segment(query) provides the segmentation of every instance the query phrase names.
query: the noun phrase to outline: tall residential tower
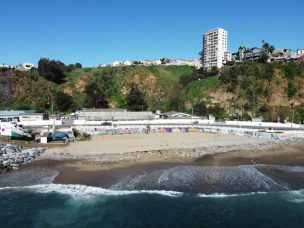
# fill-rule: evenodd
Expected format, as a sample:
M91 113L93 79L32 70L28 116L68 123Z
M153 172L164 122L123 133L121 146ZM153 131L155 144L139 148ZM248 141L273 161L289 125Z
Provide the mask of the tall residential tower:
M225 62L230 61L231 61L231 55L228 51L228 32L225 30L221 28L217 28L209 31L203 36L203 66L206 70L210 70L213 67L221 68Z

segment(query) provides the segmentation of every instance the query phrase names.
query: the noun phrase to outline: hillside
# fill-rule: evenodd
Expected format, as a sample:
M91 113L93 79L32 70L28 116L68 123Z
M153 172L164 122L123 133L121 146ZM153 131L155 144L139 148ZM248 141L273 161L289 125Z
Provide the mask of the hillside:
M249 119L256 116L263 116L268 120L275 121L279 115L280 120L291 120L293 109L295 113L294 118L297 123L304 120L304 68L303 63L291 63L285 64L271 63L267 64L255 63L243 63L245 64L224 67L219 72L209 73L187 66L136 66L74 69L64 72L65 77L62 83L57 84L47 80L36 71L28 72L13 72L8 76L2 75L0 79L1 93L0 108L21 109L30 108L48 112L53 108L58 112L72 111L78 108L87 107L89 98L93 99L94 93L99 92L105 99L109 107L131 108L127 98L135 85L138 90L136 96L142 96L147 109L154 111L158 109L164 111L175 110L187 112L193 112L198 115L214 114L218 119L231 119L238 118ZM92 93L87 92L88 86L94 84L96 88Z

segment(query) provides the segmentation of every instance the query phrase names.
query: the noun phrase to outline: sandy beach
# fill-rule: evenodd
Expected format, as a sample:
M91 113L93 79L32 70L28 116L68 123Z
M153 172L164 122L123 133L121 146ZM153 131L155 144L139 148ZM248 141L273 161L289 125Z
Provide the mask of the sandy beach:
M179 133L175 134L159 134L137 135L117 135L93 136L90 141L74 142L65 147L53 148L48 149L39 159L71 160L106 161L133 160L165 160L169 159L173 160L180 159L192 160L207 154L211 154L232 151L258 149L269 147L275 145L277 141L266 139L232 135L199 133Z

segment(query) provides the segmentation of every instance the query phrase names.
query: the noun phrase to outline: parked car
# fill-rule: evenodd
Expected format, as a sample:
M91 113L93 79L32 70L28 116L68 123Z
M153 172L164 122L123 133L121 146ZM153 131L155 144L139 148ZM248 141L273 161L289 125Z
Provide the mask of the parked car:
M103 126L112 126L112 123L110 122L104 122L100 124Z
M49 133L47 137L47 140L50 141L64 141L65 143L69 142L69 135L66 133L54 133L56 134Z

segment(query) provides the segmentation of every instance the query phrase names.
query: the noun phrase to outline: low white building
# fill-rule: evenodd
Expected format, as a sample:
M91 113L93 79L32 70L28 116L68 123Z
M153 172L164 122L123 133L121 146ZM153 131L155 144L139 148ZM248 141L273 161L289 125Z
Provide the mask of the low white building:
M160 112L157 113L156 118L169 119L200 119L199 117L190 115L190 114L173 111L169 111L171 112L160 113Z
M30 122L38 121L42 121L43 119L43 114L41 113L35 113L34 111L30 110L15 110L17 111L11 110L2 110L4 111L0 111L0 122L19 122L32 121Z
M35 67L34 64L30 63L22 63L24 64L20 64L18 67L18 69L24 70L27 71L33 69Z
M123 109L85 109L83 110L77 110L76 115L78 120L95 121L109 121L130 120L146 120L153 119L155 115L151 112L145 111L147 112L139 112L127 111Z
M297 49L297 53L296 51L297 55L298 58L304 56L304 49Z
M11 65L8 65L3 63L3 64L0 65L0 68L13 69L17 68L16 67Z
M118 61L114 61L111 65L112 66L120 66L121 64L122 63Z
M145 66L149 66L153 65L153 61L147 60L141 60L143 61L138 61L140 62Z
M33 69L35 67L34 64L30 63L22 63L24 64L20 64L17 66L9 65L5 64L1 64L0 67L1 68L11 69L15 69L19 70L26 71Z
M153 61L153 65L161 65L162 63L163 62L159 59Z
M129 66L133 65L133 62L129 61L126 61L124 62L123 63L124 66Z

